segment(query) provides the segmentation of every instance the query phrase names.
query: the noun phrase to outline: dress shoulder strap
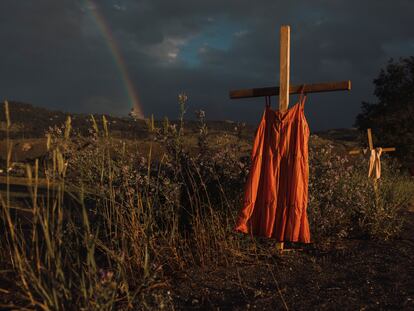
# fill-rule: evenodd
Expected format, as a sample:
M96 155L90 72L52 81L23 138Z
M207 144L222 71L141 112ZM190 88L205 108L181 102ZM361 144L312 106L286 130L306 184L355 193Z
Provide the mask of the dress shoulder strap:
M299 104L303 109L304 107L304 106L306 98L307 97L305 92L306 84L303 84L301 88L301 90L299 98Z
M271 106L271 98L270 96L266 96L265 99L265 104L266 108L270 108Z

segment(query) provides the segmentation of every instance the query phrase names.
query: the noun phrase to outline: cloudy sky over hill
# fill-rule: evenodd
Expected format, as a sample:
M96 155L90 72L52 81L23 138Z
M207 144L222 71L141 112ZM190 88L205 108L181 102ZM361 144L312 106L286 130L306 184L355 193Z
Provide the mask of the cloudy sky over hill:
M208 118L240 120L255 124L263 113L264 99L228 100L228 91L232 89L276 85L278 81L279 26L283 24L291 24L291 82L295 84L352 79L353 90L349 92L310 94L305 111L312 129L351 127L362 100L373 101L373 80L391 57L395 58L414 55L414 0L372 0L360 1L340 0L290 1L212 0L208 1L186 0L102 0L98 1L74 0L44 0L30 1L0 0L0 99L17 100L71 112L90 112L127 114L134 103L139 106L147 116L153 113L158 119L164 116L172 118L178 115L177 94L183 90L189 97L188 115L192 118L196 109L205 109Z

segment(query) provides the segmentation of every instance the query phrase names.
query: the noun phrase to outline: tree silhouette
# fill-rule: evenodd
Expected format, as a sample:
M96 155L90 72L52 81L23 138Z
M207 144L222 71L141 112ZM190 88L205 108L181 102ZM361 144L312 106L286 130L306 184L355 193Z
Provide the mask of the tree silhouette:
M375 85L375 95L378 99L377 103L362 102L362 112L356 117L356 125L361 130L372 128L376 145L387 147L395 146L397 149L396 155L407 164L413 165L414 161L414 56L406 58L401 58L397 61L390 59L385 69L381 70L379 76L373 81Z

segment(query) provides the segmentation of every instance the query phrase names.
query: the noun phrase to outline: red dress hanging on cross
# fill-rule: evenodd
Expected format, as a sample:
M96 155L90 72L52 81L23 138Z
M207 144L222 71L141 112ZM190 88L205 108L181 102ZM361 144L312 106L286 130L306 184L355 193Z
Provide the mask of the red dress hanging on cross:
M280 242L286 241L310 243L310 233L306 210L308 198L308 149L309 129L304 113L305 96L302 94L298 103L284 112L272 110L268 102L257 131L251 156L252 162L247 182L245 186L244 203L235 228L238 231L264 237L273 238Z
M290 26L285 25L280 28L280 62L279 87L270 87L230 91L230 99L279 95L279 111L273 111L268 104L256 135L252 155L252 164L250 174L245 188L244 205L235 228L239 231L274 238L281 242L279 246L283 249L283 241L310 242L310 234L306 211L308 192L308 149L309 129L303 111L305 97L302 95L298 103L289 109L289 94L304 93L327 92L351 89L351 81L332 82L309 84L305 87L290 85Z

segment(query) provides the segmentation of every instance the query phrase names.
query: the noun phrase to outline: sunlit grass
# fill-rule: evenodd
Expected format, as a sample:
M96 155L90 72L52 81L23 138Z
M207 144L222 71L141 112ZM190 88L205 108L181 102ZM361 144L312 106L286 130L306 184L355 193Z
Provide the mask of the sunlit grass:
M187 97L183 95L178 98L181 109L180 120L175 124L165 120L160 128L156 127L153 119L148 122L150 138L135 148L112 138L107 120L103 116L101 129L96 119L91 115L92 126L90 138L76 135L69 116L63 129L48 131L45 141L48 156L25 167L30 199L20 208L11 196L10 173L7 169L7 186L6 197L1 196L2 228L4 234L0 239L0 248L8 278L13 277L16 306L46 310L83 310L154 309L174 309L168 279L175 273L195 266L213 269L218 266L232 266L247 258L259 258L262 251L274 256L276 249L263 250L254 239L233 232L234 219L240 207L244 183L248 170L248 162L239 158L247 153L248 142L241 140L235 132L213 135L207 129L203 115L199 113L199 135L188 137L184 127L184 114ZM311 150L310 215L316 240L335 233L337 237L349 236L358 229L373 238L390 238L398 234L401 224L398 213L412 193L412 183L399 175L385 172L381 190L380 207L372 204L372 191L366 178L365 165L350 167L329 148ZM7 168L11 165L12 148L7 131ZM6 122L8 130L12 124L6 103ZM39 182L46 179L46 187Z

